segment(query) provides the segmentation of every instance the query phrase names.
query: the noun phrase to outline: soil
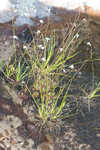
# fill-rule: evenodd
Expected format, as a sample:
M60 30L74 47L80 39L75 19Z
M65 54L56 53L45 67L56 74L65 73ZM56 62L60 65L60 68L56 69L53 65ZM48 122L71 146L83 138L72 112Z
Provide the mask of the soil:
M23 106L23 100L21 96L13 89L11 89L8 85L3 82L2 82L0 86L0 149L3 150L9 150L7 149L16 150L34 150L38 149L45 150L51 149L49 150L58 150L56 149L63 150L99 150L100 146L100 103L99 98L97 99L93 99L90 104L90 109L89 111L88 100L85 96L79 96L82 94L78 94L75 88L72 88L71 93L75 93L77 97L77 104L75 99L74 98L68 99L72 101L69 108L66 104L64 111L65 114L70 110L76 107L77 107L78 113L72 117L62 120L60 124L53 125L53 128L46 128L42 130L40 128L40 124L35 118L36 113L34 105L32 100L26 98L25 100L25 104ZM89 78L87 78L84 74L81 78L81 82L85 82L86 83ZM80 83L74 83L75 87L76 86ZM89 86L90 84L88 80Z
M75 96L73 97L68 97L68 102L71 101L70 105L66 105L64 109L64 113L67 117L67 112L78 112L73 117L67 118L59 122L55 122L49 126L51 128L41 128L41 124L36 118L36 109L33 102L31 98L26 95L23 95L22 91L19 92L9 86L7 82L3 81L0 81L0 150L100 150L100 102L99 97L91 100L89 103L87 96L82 93L81 89L81 85L87 85L88 92L91 92L92 87L91 82L92 77L91 76L90 69L85 70L85 72L79 72L77 80L73 81L71 89L69 92ZM7 63L9 59L9 52L11 57L14 51L12 42L13 40L11 29L6 26L7 28L6 34L2 34L0 42L0 59ZM34 38L34 34L30 37L28 35L26 40L26 35L30 34L28 29L27 31L25 26L24 28L18 29L19 33L16 31L18 37L17 42L18 43L17 48L19 53L19 47L25 46L30 43L30 41ZM83 45L79 46L83 48L85 44L86 51L86 54L81 53L82 57L78 56L79 60L89 56L88 51L92 48L86 45L86 44L90 39L87 38L90 36L83 36L87 34L87 29L82 36L83 38L85 37ZM56 28L57 34L60 39L58 37L57 47L61 39L59 35L63 35L67 29L66 24L61 26L59 31L59 18L56 23L58 29ZM33 33L37 33L37 31L41 30L41 32L44 32L44 28L47 27L47 23L42 24L36 20L37 29L34 27ZM98 72L95 77L95 86L99 81ZM53 26L54 27L50 26L50 32L56 26L53 21ZM1 32L3 29L1 24L1 26ZM47 35L50 34L46 31ZM79 66L76 66L76 70L77 68ZM7 42L7 46L6 43L4 43ZM66 82L68 81L63 81Z

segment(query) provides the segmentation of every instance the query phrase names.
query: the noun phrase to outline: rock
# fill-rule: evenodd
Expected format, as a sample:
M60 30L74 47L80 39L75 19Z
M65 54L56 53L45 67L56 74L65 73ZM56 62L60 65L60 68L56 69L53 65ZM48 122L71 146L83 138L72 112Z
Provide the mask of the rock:
M14 24L17 26L22 26L26 24L31 25L29 26L34 25L34 21L31 20L31 18L39 17L40 18L46 17L50 15L49 10L49 6L47 6L39 1L40 0L22 0L24 1L16 0L11 0L13 1L8 0L4 0L3 6L1 7L0 8L0 23L4 23L14 20Z
M1 6L0 7L0 12L6 10L10 10L11 5L9 1L10 0L4 0Z

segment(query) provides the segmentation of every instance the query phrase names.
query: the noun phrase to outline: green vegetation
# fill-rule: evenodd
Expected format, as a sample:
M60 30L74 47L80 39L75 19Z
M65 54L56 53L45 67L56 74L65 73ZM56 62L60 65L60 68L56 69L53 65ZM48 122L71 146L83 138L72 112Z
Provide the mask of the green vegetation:
M44 59L41 59L39 52L40 52L37 47L39 45L36 43L34 43L34 58L28 51L27 53L29 57L31 68L29 75L29 79L32 78L33 80L31 84L31 89L30 86L27 81L26 87L32 97L33 101L34 101L36 106L38 110L38 115L37 115L42 121L43 119L43 124L48 122L49 121L53 121L59 118L62 118L62 110L66 103L66 99L68 94L68 89L70 88L70 84L67 88L66 84L62 85L60 85L62 79L69 74L70 74L70 70L68 74L65 74L63 71L68 64L67 62L73 58L77 55L77 53L70 55L68 55L68 50L72 48L71 45L71 41L67 46L62 48L62 51L60 51L60 47L55 54L55 37L51 36L49 42L47 42L43 36L42 36L44 51L43 49L42 58ZM61 97L62 95L62 99L61 102L59 106L57 106ZM58 92L56 92L54 91L58 88L59 88ZM69 79L69 84L70 82L70 80ZM67 56L66 55L67 52Z
M72 28L65 38L63 40L61 44L56 49L56 33L54 33L49 37L49 41L44 35L40 34L39 39L40 40L42 44L40 46L38 40L36 41L34 40L28 48L27 46L24 50L20 50L19 54L15 54L13 59L10 60L8 64L6 64L2 65L1 70L4 76L9 82L9 83L13 82L15 87L20 84L21 88L26 88L28 95L30 95L38 111L37 112L36 117L41 120L43 124L41 125L48 124L48 121L54 121L58 119L59 118L63 118L63 110L67 102L67 97L69 97L69 91L72 83L74 79L75 80L78 73L82 67L74 71L74 67L70 68L69 67L75 65L72 62L73 58L77 56L78 52L76 52L77 47L79 46L82 41L83 40L80 40L78 36L79 32L76 32L76 30ZM91 99L96 96L99 96L95 94L100 90L100 83L99 81L98 85L87 98ZM63 80L68 80L68 82L63 83ZM86 92L83 88L82 90L86 95ZM68 111L67 116L71 117ZM85 60L83 63L82 61L82 66L85 64ZM81 63L77 62L76 64Z

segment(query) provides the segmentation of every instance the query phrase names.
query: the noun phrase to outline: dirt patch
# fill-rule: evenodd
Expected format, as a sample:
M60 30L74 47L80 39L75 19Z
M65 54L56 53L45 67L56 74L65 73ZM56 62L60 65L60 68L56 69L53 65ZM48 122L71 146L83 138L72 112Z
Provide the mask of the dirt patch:
M77 97L77 104L76 106L72 104L76 102L73 98L69 99L73 103L71 103L70 109L73 107L77 107L77 110L79 110L79 114L72 117L69 119L64 119L61 123L60 125L56 126L56 128L46 128L41 130L41 123L37 122L35 118L36 113L34 105L30 99L27 99L26 103L27 104L23 105L23 101L15 90L11 89L7 84L2 83L0 89L0 143L1 149L9 150L7 149L16 150L20 149L23 150L30 150L34 149L34 150L38 149L45 150L48 148L51 150L83 150L99 150L100 146L100 131L100 112L99 114L100 108L100 104L99 99L95 99L90 102L91 107L89 112L88 105L88 101L85 96L80 96L81 94L78 90L79 94L78 96L76 91L74 87L70 92L76 94ZM85 76L81 78L81 82L87 82L88 80L86 76ZM69 106L66 105L65 110L64 108L65 113L69 111ZM79 83L73 83L74 85L78 86ZM6 95L3 94L6 93Z

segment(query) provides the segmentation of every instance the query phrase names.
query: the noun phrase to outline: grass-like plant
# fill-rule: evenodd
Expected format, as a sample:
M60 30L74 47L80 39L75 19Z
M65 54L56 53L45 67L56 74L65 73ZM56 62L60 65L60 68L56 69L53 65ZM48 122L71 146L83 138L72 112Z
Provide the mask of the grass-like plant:
M73 45L77 46L75 44L76 36L77 32L72 39L70 39L72 35L71 35L73 32L68 35L66 40L65 41L64 45L60 45L64 47L61 48L60 46L57 49L56 46L56 41L55 34L51 35L49 42L47 42L46 38L42 35L40 35L42 42L42 48L43 46L44 50L39 50L38 45L39 44L34 42L32 46L33 55L31 55L28 50L27 54L28 54L31 65L32 70L31 68L30 76L33 76L34 80L34 87L36 90L40 90L40 83L38 82L42 81L44 83L41 85L45 87L45 82L47 77L48 79L49 85L49 89L52 89L52 86L55 86L55 84L59 79L59 78L61 75L64 76L63 71L68 64L68 61L75 57L77 55L77 51L76 53L71 52L73 48ZM66 76L68 75L67 73Z
M98 82L97 86L88 93L87 90L88 89L82 89L84 88L81 89L82 91L85 95L87 99L88 103L88 110L90 113L91 107L91 100L93 100L95 98L100 97L100 82Z
M13 74L14 74L14 70L15 70L13 65L11 64L12 65L7 64L3 67L5 67L5 71L2 70L3 74L4 72L5 77L7 77L7 79L10 79Z
M96 88L93 89L88 96L89 99L94 99L92 98L100 97L100 92L99 94L100 90L100 83L99 81L96 87Z
M91 83L92 87L91 90L88 92L87 86L86 88L81 88L82 92L84 93L87 98L88 102L88 111L90 112L91 107L90 109L91 101L92 100L95 98L100 97L100 80L97 84L96 86L95 83L95 78L94 80L95 75L95 71L94 62L96 61L100 61L100 59L95 59L95 58L92 51L91 51L89 60L87 62L91 63L91 67L92 73L91 71L92 75L92 80L91 81L92 85Z
M27 77L28 76L29 66L26 66L26 68L24 62L22 65L20 61L18 64L18 65L15 70L15 75L16 77L15 78L16 82L19 82L25 79L25 77Z
M10 81L12 81L16 83L22 82L28 75L29 69L30 67L26 65L26 62L21 60L23 60L23 56L22 54L21 59L18 59L16 62L16 56L15 58L12 62L12 60L9 61L9 63L2 65L1 69L0 69L2 73L3 73L7 80L8 79Z
M35 116L39 119L43 121L42 122L43 124L41 125L47 124L48 126L48 122L52 121L50 122L52 122L58 119L59 117L61 120L62 114L62 110L64 107L66 103L66 99L68 94L68 90L66 90L65 94L63 94L66 87L65 85L59 89L59 90L56 94L55 91L56 87L54 87L52 91L52 96L49 90L48 80L47 82L46 80L46 85L45 89L46 88L44 92L44 90L42 86L41 87L42 82L41 81L40 88L40 96L37 100L36 97L34 95L33 91L28 88L28 85L27 88L38 110L38 114ZM58 106L58 104L60 100L60 104ZM61 98L62 96L62 100Z
M76 36L72 37L72 39L70 39L71 33L70 33L69 39L65 40L66 41L63 46L62 49L60 47L56 49L56 41L54 33L50 38L49 42L46 41L46 38L41 35L42 43L43 50L39 50L38 47L38 43L33 43L32 49L30 53L29 50L26 52L28 54L31 66L31 70L29 74L30 77L28 79L30 80L31 77L33 77L31 83L31 88L27 81L27 83L26 87L34 102L38 110L38 118L40 118L43 122L43 124L48 123L48 121L53 121L57 119L57 118L61 118L62 110L64 107L66 103L66 99L68 95L69 88L70 88L71 82L74 78L73 76L72 79L68 82L70 83L66 90L66 84L62 85L60 85L61 81L63 77L68 76L70 70L66 75L63 71L68 64L68 61L75 57L78 54L76 53L71 52L73 45L74 43L75 45ZM56 94L55 90L58 86L59 88L59 90ZM58 107L58 104L60 99L61 99L61 102ZM38 91L38 95L36 92L34 91ZM30 54L33 52L33 55ZM76 43L75 47L77 45Z
M38 110L38 115L36 116L42 120L44 125L45 124L49 122L47 121L53 121L61 117L62 111L66 103L66 99L68 95L69 87L70 89L71 82L74 78L73 76L71 80L70 78L69 85L66 90L66 84L62 85L61 80L67 76L69 76L68 75L70 71L66 73L63 72L64 68L66 71L66 66L68 66L68 62L77 55L77 52L75 52L75 49L80 42L77 35L77 34L79 34L74 32L73 27L70 32L68 34L64 39L61 45L59 45L56 49L56 40L54 32L51 36L50 35L49 41L41 34L39 38L42 44L43 48L41 51L39 48L39 43L34 41L35 42L31 43L31 47L26 49L25 50L21 55L19 59L18 60L16 55L15 54L15 59L13 63L9 63L8 65L5 65L5 70L2 70L2 71L6 77L14 81L19 83L20 82L27 77L27 80L25 80L25 85L35 104ZM59 86L59 89L56 93L54 89L58 88ZM37 97L35 92L36 91L38 91ZM61 101L59 105L58 104L60 99L61 99Z

